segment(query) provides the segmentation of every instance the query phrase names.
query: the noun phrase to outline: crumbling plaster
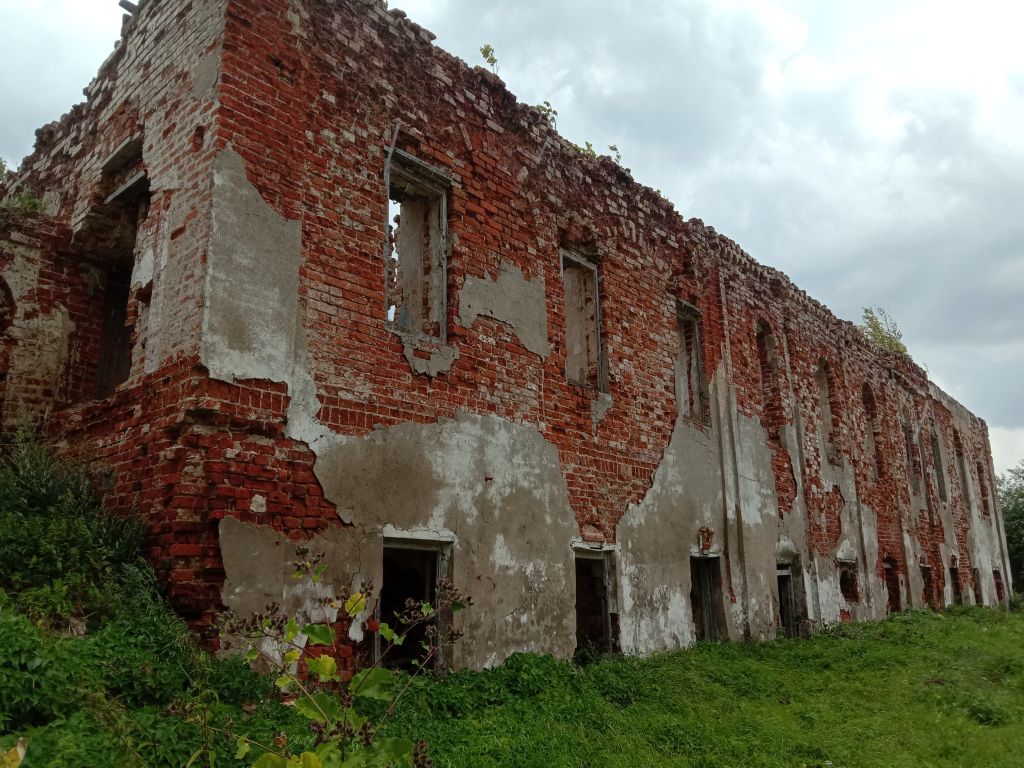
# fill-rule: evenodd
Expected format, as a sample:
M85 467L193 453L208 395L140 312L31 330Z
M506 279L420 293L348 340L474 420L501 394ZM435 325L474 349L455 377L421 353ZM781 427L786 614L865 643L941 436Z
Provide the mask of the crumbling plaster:
M66 377L71 351L71 337L75 326L66 307L58 303L45 308L41 306L37 290L42 262L41 244L28 237L20 237L13 232L13 240L1 245L6 263L0 273L10 290L16 312L5 335L12 342L7 364L2 423L3 429L13 429L41 418L52 408L52 401L59 392Z
M405 423L358 438L338 434L318 421L320 402L309 368L305 331L299 330L298 276L301 253L299 225L276 214L246 178L242 160L228 149L218 156L214 180L213 235L210 250L203 360L212 376L228 381L256 378L290 383L289 435L308 444L316 457L314 469L327 499L336 505L342 528L319 537L334 583L357 587L362 580L379 585L384 526L431 535L452 532L452 579L474 597L478 608L457 617L457 626L467 631L467 642L454 648L453 664L472 667L492 666L519 649L570 656L575 646L573 543L579 532L555 449L534 427L489 416L467 414L429 424ZM282 553L283 538L272 531L226 518L219 528L226 576L222 597L235 610L258 610L271 601L308 606L310 597L290 579L289 553ZM504 292L490 293L474 283L465 306L475 313L519 320L535 345L536 327ZM521 289L536 310L537 290L508 269L503 286ZM268 567L253 568L249 562L267 563ZM487 302L488 296L497 300L497 310Z

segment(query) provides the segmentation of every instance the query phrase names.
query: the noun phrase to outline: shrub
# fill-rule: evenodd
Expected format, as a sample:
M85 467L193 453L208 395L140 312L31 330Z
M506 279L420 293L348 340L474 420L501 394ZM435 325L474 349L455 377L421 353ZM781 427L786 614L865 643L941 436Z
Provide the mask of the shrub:
M0 572L0 590L6 591L14 605L37 623L60 628L79 628L110 614L111 602L103 594L124 575L126 566L141 565L142 526L138 520L112 517L102 511L87 469L58 459L29 432L21 431L5 449L0 460L0 561L6 565Z

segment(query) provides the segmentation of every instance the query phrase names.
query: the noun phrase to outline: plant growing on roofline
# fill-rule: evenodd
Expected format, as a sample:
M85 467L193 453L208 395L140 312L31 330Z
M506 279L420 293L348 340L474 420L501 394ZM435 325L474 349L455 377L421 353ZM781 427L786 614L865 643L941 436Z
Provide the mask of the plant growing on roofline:
M291 697L296 713L309 720L314 739L314 749L291 754L282 735L270 746L228 729L215 729L201 713L195 721L206 732L215 732L234 745L236 760L255 755L252 768L425 768L432 765L426 751L426 743L397 738L377 738L377 732L389 720L416 676L429 667L441 648L462 636L452 629L440 634L437 619L471 605L471 600L447 581L439 581L435 603L409 599L393 625L372 617L363 622L364 632L380 637L381 649L374 663L345 681L338 667L339 649L331 616L353 620L362 615L373 597L372 587L363 584L358 591L343 589L336 595L326 593L322 585L326 568L322 554L314 555L306 547L298 547L293 577L311 584L323 622L300 625L295 617L287 617L273 604L264 613L246 620L229 614L221 623L221 634L239 639L246 646L245 657L250 663L261 659L276 675L276 685L284 695ZM419 657L412 662L414 671L404 679L384 665L393 650L413 640L411 633L420 626L425 629ZM383 701L385 713L375 722L359 713L359 702ZM190 766L205 756L213 764L209 735L205 746L193 755Z
M907 348L901 339L903 335L893 318L882 307L864 307L861 330L872 344L887 351L909 355Z
M497 60L493 46L488 43L481 46L480 51L481 55L486 63L491 67L493 73L497 74Z

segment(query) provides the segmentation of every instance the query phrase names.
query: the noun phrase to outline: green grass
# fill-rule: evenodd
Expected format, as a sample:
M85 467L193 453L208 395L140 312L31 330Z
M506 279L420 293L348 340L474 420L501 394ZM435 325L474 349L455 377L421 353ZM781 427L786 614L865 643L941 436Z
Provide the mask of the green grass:
M899 766L1024 766L1024 615L982 609L956 610L943 614L911 612L882 623L848 625L809 640L746 645L706 645L649 659L609 659L581 670L546 658L515 657L503 668L483 673L459 673L438 684L417 683L390 730L428 740L435 767L631 768L701 766L818 766L895 768Z
M982 609L957 609L941 615L911 611L883 623L848 625L806 641L701 646L648 659L608 659L581 669L546 657L515 655L501 668L480 673L460 672L439 680L416 679L387 730L392 734L427 740L435 768L648 768L696 766L816 766L897 768L901 766L1024 766L1024 614ZM271 687L235 663L206 663L205 683L197 687L193 679L202 659L179 647L156 609L133 608L131 632L116 618L87 639L50 637L9 611L0 610L0 733L0 747L10 746L18 734L29 737L27 768L43 766L181 766L201 743L198 729L182 719L201 697L212 702L211 721L265 741L284 731L293 749L310 740L308 726L289 708L266 698ZM224 741L216 743L218 766L247 765L232 759L233 746Z

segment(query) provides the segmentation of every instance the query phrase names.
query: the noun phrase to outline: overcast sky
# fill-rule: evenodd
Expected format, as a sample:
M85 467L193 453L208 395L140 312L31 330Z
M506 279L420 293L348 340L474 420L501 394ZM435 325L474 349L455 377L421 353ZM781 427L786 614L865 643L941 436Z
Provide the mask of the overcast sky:
M808 0L403 0L392 3L439 36L436 43L476 65L484 42L495 46L500 74L520 99L534 104L548 99L558 111L558 130L576 143L617 144L635 179L663 191L685 217L698 217L734 239L759 261L778 268L840 316L858 322L863 305L885 306L901 327L911 353L943 388L988 421L998 472L1024 459L1024 5L1018 0L860 0L840 3ZM62 114L76 101L119 34L121 12L115 0L0 0L0 25L5 37L0 74L0 156L13 166L31 150L34 129Z

